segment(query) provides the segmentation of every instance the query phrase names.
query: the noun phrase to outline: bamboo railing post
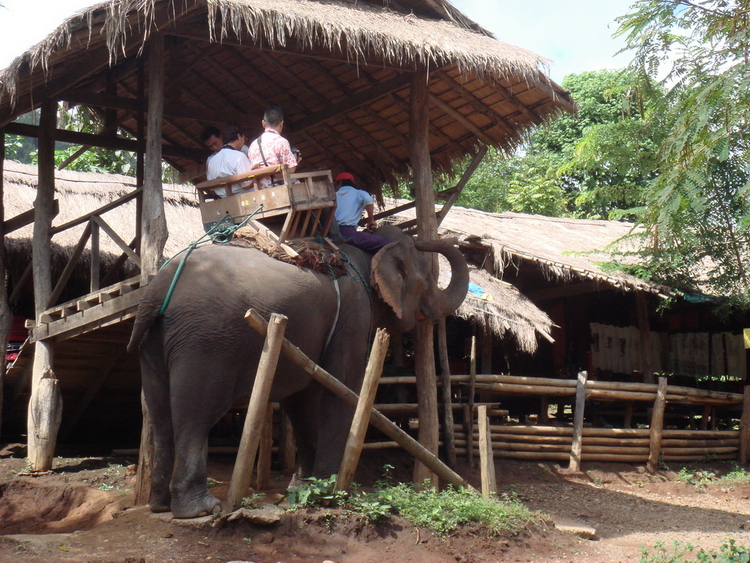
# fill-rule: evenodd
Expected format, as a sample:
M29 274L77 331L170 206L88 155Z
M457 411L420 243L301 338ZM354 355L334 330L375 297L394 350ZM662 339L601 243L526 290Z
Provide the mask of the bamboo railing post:
M381 413L373 408L370 414L370 423L396 442L409 453L431 470L443 481L458 487L473 488L465 480L443 463L440 459L425 448ZM287 340L283 338L282 351L288 359L311 375L313 379L340 398L351 407L355 409L359 399L358 395L321 367L317 365L300 350ZM245 319L260 335L265 335L267 331L267 323L255 310L251 309L245 314Z
M293 471L296 463L296 453L293 430L291 422L283 407L280 409L280 429L279 452L279 463L281 471L285 473Z
M661 445L663 430L664 413L666 404L667 377L660 377L658 382L657 395L654 404L651 420L650 431L649 454L647 465L648 471L655 472L659 466L659 460L661 453Z
M738 460L740 464L744 465L748 463L748 459L750 456L750 385L746 385L744 389L742 415L741 414L740 428L739 455Z
M438 323L438 340L439 358L441 369L441 376L443 407L443 427L444 445L449 467L455 468L457 462L455 448L454 425L452 405L452 391L450 367L447 349L446 318L441 318Z
M489 425L489 421L486 405L481 405L478 409L479 450L480 458L480 466L482 497L489 498L497 492L497 488L495 470L494 459L492 451L492 443Z
M364 442L367 429L379 382L388 348L389 334L383 329L378 329L375 336L367 367L365 373L359 398L355 411L341 464L336 486L337 490L347 490L350 486L354 477Z
M474 408L474 400L476 384L476 335L472 335L471 343L470 362L470 374L468 396L468 411L469 415L466 421L467 425L467 430L468 442L467 446L469 466L474 469L473 444L473 430Z
M586 395L586 387L588 374L587 371L580 371L577 378L576 397L573 427L573 436L571 450L570 454L569 469L576 472L580 471L583 431L584 414Z
M263 428L263 423L281 347L284 340L284 333L288 317L273 313L268 324L268 329L257 371L243 428L242 436L227 496L226 511L232 511L240 506L243 495L248 487L251 479L251 472Z

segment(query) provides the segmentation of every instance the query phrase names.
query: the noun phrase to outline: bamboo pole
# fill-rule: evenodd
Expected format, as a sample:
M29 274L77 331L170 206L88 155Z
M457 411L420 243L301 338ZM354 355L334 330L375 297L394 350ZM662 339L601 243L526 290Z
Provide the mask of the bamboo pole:
M657 395L653 409L650 428L650 443L647 467L650 472L654 472L658 469L661 452L661 444L663 429L664 414L666 403L666 399L667 377L660 377L659 379Z
M280 414L280 421L279 460L280 468L283 473L287 473L294 470L296 462L296 451L293 430L290 419L282 407Z
M6 370L5 352L12 328L13 316L10 307L6 283L5 227L4 198L4 173L5 151L5 134L4 129L0 127L0 347L3 352L0 362L0 437L2 434L4 377Z
M746 385L744 389L743 403L743 407L740 424L740 447L738 459L739 463L743 465L747 464L750 456L750 385Z
M242 498L250 483L252 468L262 432L263 423L281 347L284 340L283 336L287 321L287 317L275 313L271 316L248 407L239 448L227 496L226 507L227 511L233 511L240 506Z
M489 422L486 405L480 405L478 410L479 444L480 466L482 497L489 498L497 492L497 488L494 461L492 450L492 442L489 431Z
M580 471L580 466L581 460L584 414L586 395L586 387L588 375L587 371L579 371L577 379L576 398L573 427L572 444L570 454L569 469L576 472Z
M457 487L473 488L465 480L448 467L433 454L425 448L381 413L373 409L370 415L370 423L400 445L404 449L437 474L440 479ZM352 408L356 408L358 397L353 391L311 360L300 350L286 339L283 338L282 351L287 358L310 374L314 380L339 397ZM251 309L245 314L245 319L260 335L265 335L267 328L267 322L255 311Z
M452 401L451 376L447 347L446 318L441 318L438 323L438 342L439 358L441 369L442 398L443 406L443 428L445 451L449 467L455 468L457 463L454 440L454 427Z
M341 464L336 486L337 490L347 490L350 486L354 477L364 442L369 420L369 414L372 409L386 354L388 350L389 334L383 329L378 329L376 333L365 373L359 398L355 411Z

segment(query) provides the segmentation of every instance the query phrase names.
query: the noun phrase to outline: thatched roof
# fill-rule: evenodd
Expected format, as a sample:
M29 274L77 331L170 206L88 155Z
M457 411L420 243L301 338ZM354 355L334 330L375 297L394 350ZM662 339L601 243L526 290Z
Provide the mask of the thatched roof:
M68 171L57 171L55 184L60 213L53 219L53 228L88 214L136 189L135 177ZM168 224L173 226L165 248L165 255L170 256L180 251L203 234L196 198L192 188L178 185L164 185L165 208ZM4 204L6 221L33 208L38 183L37 168L12 161L4 161ZM5 240L8 257L8 265L14 275L19 275L28 263L32 247L33 223L9 234ZM52 236L53 272L60 272L71 255L83 232L85 223ZM103 213L102 217L123 240L130 242L134 237L135 200ZM123 251L103 232L99 240L104 269L111 265ZM88 276L86 264L90 262L90 254L87 249L82 256L78 276ZM134 276L137 271L132 265L129 271Z
M409 90L414 69L429 66L430 114L430 150L436 170L449 170L455 159L473 153L481 143L509 148L519 141L524 129L542 122L557 111L574 109L567 93L546 76L546 59L496 39L443 0L111 0L72 16L46 39L17 59L0 76L0 127L38 105L47 96L100 108L116 109L120 128L133 133L137 130L138 62L147 39L156 29L166 36L168 56L164 134L169 160L180 170L188 170L206 157L198 136L205 126L237 119L257 134L263 109L273 102L286 110L286 134L303 153L303 168L350 170L372 187L390 183L409 173Z
M463 240L472 240L493 250L495 274L501 278L506 268L513 269L519 259L533 261L549 278L566 282L586 280L592 280L626 291L643 291L665 297L672 295L672 289L617 271L610 271L602 265L613 262L608 247L632 232L633 224L615 221L558 218L509 212L499 213L490 213L454 206L443 221L439 230L442 236L456 236ZM397 221L413 219L415 214L413 209L395 215Z
M476 319L481 326L486 326L499 336L512 335L522 351L531 352L536 350L537 334L548 338L552 324L548 316L523 296L511 285L493 278L483 271L471 267L470 278L474 288L457 312L458 316ZM60 212L53 222L53 226L60 225L93 211L135 190L135 179L127 176L66 171L56 171L56 189ZM165 256L173 256L203 235L201 219L192 187L177 185L165 185L165 209L170 234L165 250ZM36 167L5 160L4 183L4 200L6 217L11 218L32 208L36 195L37 177ZM6 240L9 266L17 277L29 261L31 253L32 225L10 233ZM80 225L53 236L53 256L54 270L59 273L75 248L84 227ZM134 235L134 201L102 214L103 218L121 238L129 242ZM104 233L100 240L104 266L111 265L121 251ZM78 276L88 276L89 251L82 255ZM449 282L450 268L446 261L441 267L441 284ZM138 272L132 267L129 276Z

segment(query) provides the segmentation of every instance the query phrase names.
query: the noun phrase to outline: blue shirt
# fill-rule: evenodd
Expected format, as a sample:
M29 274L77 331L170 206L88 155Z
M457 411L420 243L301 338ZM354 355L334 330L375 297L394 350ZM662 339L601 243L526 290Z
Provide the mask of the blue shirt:
M365 191L357 189L351 186L343 186L336 192L337 200L337 207L335 213L335 217L339 225L348 226L357 226L362 216L362 211L366 205L375 204L371 195Z

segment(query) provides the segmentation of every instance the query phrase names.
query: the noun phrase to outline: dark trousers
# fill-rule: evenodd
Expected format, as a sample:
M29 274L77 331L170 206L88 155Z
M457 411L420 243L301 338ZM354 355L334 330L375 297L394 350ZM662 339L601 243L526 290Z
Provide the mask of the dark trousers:
M358 231L356 227L341 225L339 227L341 235L349 244L370 252L376 252L381 248L391 242L389 239L364 231Z

